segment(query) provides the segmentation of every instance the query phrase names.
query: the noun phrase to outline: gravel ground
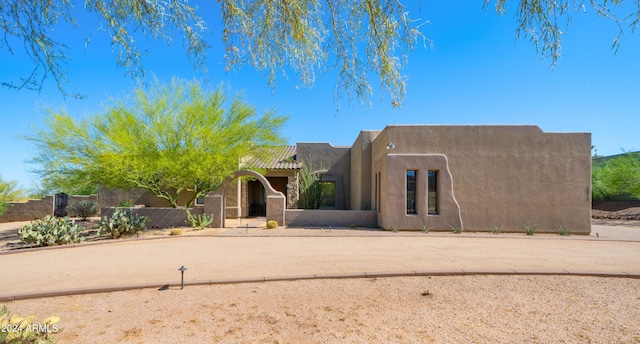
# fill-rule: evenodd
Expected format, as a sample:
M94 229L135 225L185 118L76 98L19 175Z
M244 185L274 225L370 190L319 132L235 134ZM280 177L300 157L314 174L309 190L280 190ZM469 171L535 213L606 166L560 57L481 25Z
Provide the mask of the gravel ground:
M12 302L7 305L14 311L36 314L40 320L52 315L60 316L63 330L56 336L60 343L364 343L472 343L640 343L640 280L615 278L530 276L462 276L458 277L399 277L393 278L275 282L195 287L164 290L143 290Z

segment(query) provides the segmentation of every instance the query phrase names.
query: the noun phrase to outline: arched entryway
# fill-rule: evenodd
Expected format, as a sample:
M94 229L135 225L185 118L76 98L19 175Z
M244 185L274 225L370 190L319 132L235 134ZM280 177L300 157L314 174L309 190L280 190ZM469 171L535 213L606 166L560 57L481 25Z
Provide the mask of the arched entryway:
M212 192L205 196L205 213L214 215L211 227L218 228L223 228L225 225L225 193L226 189L231 183L235 179L242 176L249 176L254 178L259 181L264 189L265 204L267 221L274 220L280 225L284 225L285 221L286 198L284 194L274 189L267 179L259 173L251 170L240 170L226 180L217 190Z

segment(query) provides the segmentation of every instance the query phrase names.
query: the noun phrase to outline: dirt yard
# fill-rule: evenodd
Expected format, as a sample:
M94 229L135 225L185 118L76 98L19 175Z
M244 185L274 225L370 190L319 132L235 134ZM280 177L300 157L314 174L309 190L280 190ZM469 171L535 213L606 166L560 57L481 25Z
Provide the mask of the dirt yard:
M461 277L409 277L279 282L193 287L165 290L143 290L12 302L7 305L16 312L35 313L40 320L52 314L60 317L63 330L57 336L61 343L472 343L640 343L640 280L613 278L518 276L465 276Z

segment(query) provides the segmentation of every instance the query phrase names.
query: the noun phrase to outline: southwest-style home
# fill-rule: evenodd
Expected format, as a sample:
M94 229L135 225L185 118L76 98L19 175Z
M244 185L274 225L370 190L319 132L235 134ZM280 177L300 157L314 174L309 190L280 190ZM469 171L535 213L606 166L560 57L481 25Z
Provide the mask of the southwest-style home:
M390 125L382 130L362 130L351 146L333 146L328 143L299 143L295 146L273 147L274 160L259 166L266 173L240 172L235 176L250 175L254 179L231 178L221 189L200 200L205 213L225 213L214 223L224 226L224 218L259 216L276 219L281 224L313 226L354 224L401 230L431 229L438 230L462 229L466 231L522 231L526 228L534 228L539 232L557 232L561 227L574 234L589 234L591 226L591 133L546 133L536 126L484 125ZM298 209L298 174L303 164L312 164L327 192L321 209L305 213ZM140 194L136 201L141 201L148 206L162 206L150 197Z

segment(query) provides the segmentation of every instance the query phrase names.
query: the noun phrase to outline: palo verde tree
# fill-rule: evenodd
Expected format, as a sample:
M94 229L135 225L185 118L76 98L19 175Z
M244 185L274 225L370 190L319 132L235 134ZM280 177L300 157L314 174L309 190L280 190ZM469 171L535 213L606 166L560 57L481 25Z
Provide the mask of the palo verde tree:
M269 150L255 150L257 146L277 145L284 143L279 132L287 119L270 112L258 115L256 109L238 97L229 100L221 88L207 93L198 82L183 82L174 80L168 85L162 85L157 81L147 90L137 89L131 99L115 101L102 112L79 121L64 111L51 111L42 128L38 129L27 139L35 143L38 154L33 160L40 168L36 170L44 181L51 176L81 185L101 184L107 187L123 189L142 188L167 201L174 207L178 207L178 197L185 192L191 195L185 205L187 209L193 204L194 200L217 188L229 176L238 170L241 158L252 157L254 162L268 157L259 155Z
M11 180L5 180L0 176L0 217L4 214L8 208L8 202L18 200L22 198L24 192L18 186L18 182Z
M312 86L317 72L322 72L328 67L338 70L337 87L338 96L344 92L352 99L367 101L373 90L371 76L377 76L382 89L390 94L393 105L397 105L405 94L406 85L402 70L408 55L417 43L429 43L421 31L424 21L411 16L402 0L324 0L268 1L218 0L223 32L218 32L225 44L225 51L215 52L226 56L227 70L248 64L265 73L270 83L274 83L277 74L291 69L305 86ZM183 40L186 52L197 68L204 69L209 46L204 38L209 26L203 19L196 6L182 0L133 1L121 0L84 0L82 7L69 0L2 0L0 4L0 48L11 54L15 47L24 47L33 65L33 71L20 80L0 80L4 87L40 89L46 76L53 78L64 95L68 84L65 65L69 63L67 52L73 44L56 35L54 29L63 24L77 25L76 12L95 14L95 26L88 25L87 43L92 36L106 34L109 38L118 64L135 76L144 75L141 50L136 43L147 38L164 40L168 44L177 38ZM640 19L640 0L591 0L586 7L583 0L483 0L485 8L495 7L496 13L513 15L516 23L516 36L530 38L540 53L556 61L560 56L562 39L574 15L587 11L587 7L599 15L611 19L620 29L620 34L626 29L635 30ZM619 45L619 36L614 39L614 49Z

